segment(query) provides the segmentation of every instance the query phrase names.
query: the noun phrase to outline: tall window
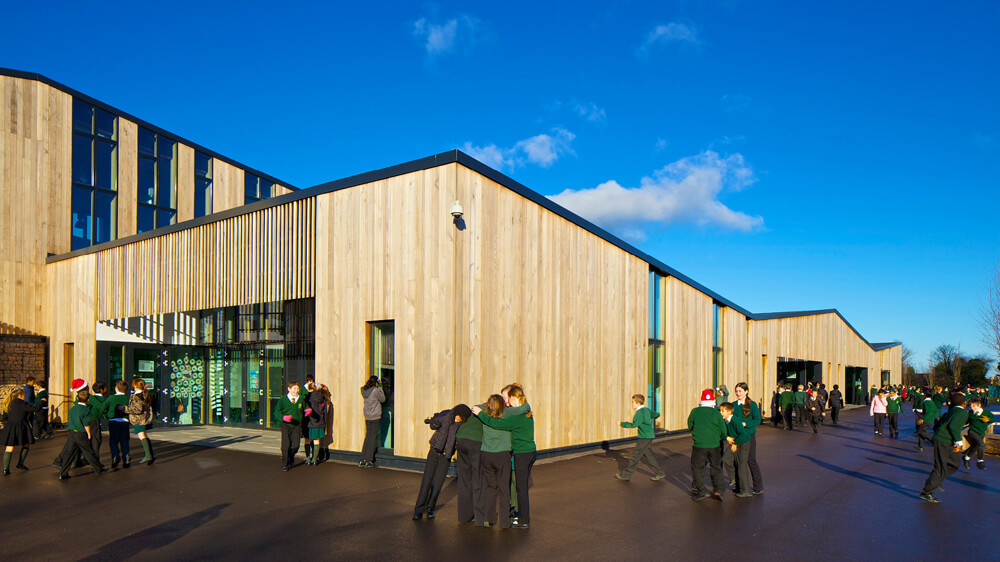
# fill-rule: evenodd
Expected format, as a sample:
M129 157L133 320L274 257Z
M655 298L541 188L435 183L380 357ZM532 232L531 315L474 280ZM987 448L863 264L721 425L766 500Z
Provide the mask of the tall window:
M177 197L176 164L176 143L168 138L140 127L138 137L138 200L137 229L139 233L170 225L176 223Z
M195 194L194 217L200 217L213 213L213 205L212 158L199 152L195 152L195 177L194 181L195 187Z
M258 201L270 198L274 196L273 190L274 186L273 182L265 180L249 172L245 172L245 204L249 204Z
M649 366L647 396L647 406L655 412L661 412L661 404L665 342L663 324L663 306L661 296L663 277L654 272L649 272Z
M722 375L722 345L723 339L722 328L723 310L717 303L713 303L713 353L712 362L713 368L713 387L716 388L720 386Z
M117 117L80 100L74 99L73 118L71 222L71 249L78 249L114 240L117 236Z

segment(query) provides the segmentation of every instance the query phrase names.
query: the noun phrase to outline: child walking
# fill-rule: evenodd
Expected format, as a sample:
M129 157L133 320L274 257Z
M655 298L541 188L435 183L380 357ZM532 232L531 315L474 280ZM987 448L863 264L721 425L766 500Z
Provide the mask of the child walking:
M67 419L67 440L63 450L59 455L62 460L58 480L68 479L70 470L82 455L98 475L105 470L92 450L89 420L91 409L87 404L90 398L88 385L83 379L73 379L71 390L76 393L76 404L70 409Z
M734 418L734 404L725 401L720 407L720 412L726 424L726 441L723 446L723 465L729 473L730 479L735 481L736 489L735 497L744 498L751 497L749 471L748 465L750 434L742 422Z
M118 380L115 385L115 394L109 397L105 403L105 410L108 418L109 442L112 460L111 468L116 470L121 462L123 468L129 468L131 461L130 457L129 420L126 410L129 402L128 385L124 380Z
M4 447L3 460L3 476L10 475L10 464L15 447L20 447L19 458L16 468L28 470L25 463L30 445L35 442L30 423L30 419L41 407L37 398L34 406L29 405L24 399L24 393L23 389L17 389L10 395L8 411L3 415L5 424L0 433L0 443Z
M756 436L757 428L762 422L761 414L758 405L749 396L749 388L747 382L739 382L735 388L737 400L734 404L734 418L742 423L750 435L748 459L748 466L752 483L751 493L755 495L763 494L762 476L756 457Z
M134 434L138 436L145 454L140 462L149 465L153 464L156 458L150 441L146 432L151 428L153 415L152 406L152 398L143 379L135 378L132 383L133 392L129 399L129 403L125 410L129 415L129 421L132 425Z
M871 397L870 410L870 415L874 417L874 434L881 436L883 433L883 428L886 415L887 402L884 390L879 390Z
M312 381L308 381L306 387L308 392L305 402L306 406L305 415L307 464L314 466L318 464L321 449L320 442L326 434L326 414L327 406L325 394Z
M691 467L693 475L692 488L694 492L692 499L697 502L712 497L721 501L725 490L722 472L720 447L726 436L726 425L719 411L715 409L714 392L710 389L705 389L702 394L699 406L692 409L687 420L687 424L693 438L693 444L691 456ZM710 475L714 491L710 494L707 489L704 479L704 472L706 465L710 467Z
M637 468L640 461L644 462L654 473L650 480L657 481L663 479L666 475L656 460L651 448L654 436L653 420L659 417L659 413L653 411L644 406L645 398L642 394L634 394L631 399L631 406L635 410L632 422L620 422L621 428L637 428L638 438L627 468L614 476L620 480L628 482Z
M886 413L888 420L890 435L890 437L894 439L898 438L898 416L902 409L902 400L898 394L897 390L894 388L890 390L888 398L887 397Z
M957 470L960 464L960 452L962 444L962 436L961 432L968 420L968 412L964 409L965 399L963 395L957 393L952 395L948 411L941 419L934 433L933 439L934 455L934 466L919 496L922 500L932 503L937 503L941 501L933 496L933 492L938 489L943 481Z
M299 396L300 392L299 383L290 380L287 385L288 393L282 396L275 409L275 418L280 420L281 442L282 471L289 471L292 467L302 436L302 424L304 417L311 414L312 410L306 406L304 399Z

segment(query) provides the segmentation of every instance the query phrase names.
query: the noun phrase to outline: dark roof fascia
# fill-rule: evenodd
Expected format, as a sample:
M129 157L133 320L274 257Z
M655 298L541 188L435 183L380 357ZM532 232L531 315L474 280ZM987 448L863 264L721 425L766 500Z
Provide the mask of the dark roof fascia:
M115 240L66 253L49 256L45 262L49 264L122 246L176 232L198 227L238 216L281 205L356 186L456 162L455 150L382 169L363 173L260 201L229 209L180 223L121 238Z
M254 168L245 165L205 147L159 127L137 117L60 83L40 74L4 68L0 68L0 75L5 76L41 82L97 107L133 122L158 134L164 135L193 148L198 151L257 175L266 180L295 191L301 189Z
M52 263L196 227L264 209L308 198L390 178L453 163L457 163L501 185L646 262L660 274L673 277L712 298L715 302L739 312L748 319L757 321L827 314L835 314L863 341L875 351L879 351L860 334L837 309L754 314L624 241L602 228L557 204L548 198L530 189L502 173L491 168L459 150L452 150L446 152L377 170L367 172L321 184L283 195L147 232L63 254L48 257L45 263ZM902 344L894 342L884 349Z
M709 296L722 305L733 309L745 316L752 316L750 312L652 256L642 251L586 219L559 205L550 199L530 189L502 173L491 168L462 152L455 149L458 163L478 173L532 201L550 211L650 264L658 273L675 278Z

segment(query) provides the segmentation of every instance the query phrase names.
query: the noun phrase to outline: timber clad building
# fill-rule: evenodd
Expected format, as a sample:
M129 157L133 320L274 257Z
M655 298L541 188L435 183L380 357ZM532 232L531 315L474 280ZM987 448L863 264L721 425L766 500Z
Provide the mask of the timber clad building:
M681 430L702 388L748 381L752 397L767 406L776 382L821 381L850 389L859 378L864 385L901 382L900 345L868 343L836 310L753 314L558 205L456 150L301 190L38 75L0 69L0 343L43 342L55 414L65 417L68 381L144 378L158 392L158 423L273 427L272 409L289 379L314 378L331 389L335 411L332 449L360 452L364 428L359 388L370 373L382 377L390 392L380 444L400 457L422 457L429 434L422 421L431 411L480 400L515 379L523 384L536 413L536 438L539 449L566 449L632 436L617 423L630 417L629 396L641 391L662 415L662 430ZM458 220L449 213L456 200L465 211Z

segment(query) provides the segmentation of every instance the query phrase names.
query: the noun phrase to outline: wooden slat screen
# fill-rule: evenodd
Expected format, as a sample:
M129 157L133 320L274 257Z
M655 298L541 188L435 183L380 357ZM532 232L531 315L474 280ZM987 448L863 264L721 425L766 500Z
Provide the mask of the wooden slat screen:
M309 198L103 251L97 254L97 302L98 320L104 320L311 297L315 295L315 198Z

